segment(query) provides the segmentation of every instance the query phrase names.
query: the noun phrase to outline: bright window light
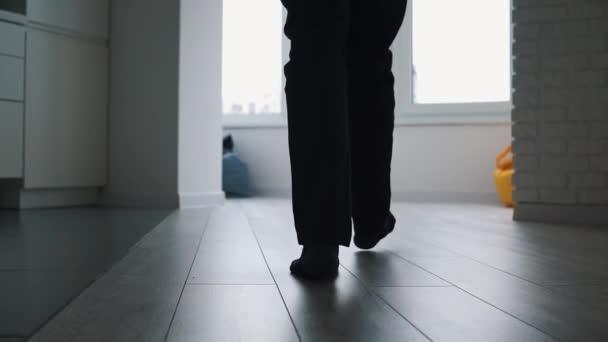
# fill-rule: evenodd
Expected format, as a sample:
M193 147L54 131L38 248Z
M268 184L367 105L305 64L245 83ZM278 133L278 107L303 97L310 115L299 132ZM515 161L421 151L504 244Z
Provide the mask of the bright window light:
M413 30L414 102L421 104L502 102L510 101L510 0L413 0Z
M246 114L277 113L281 112L282 76L282 6L280 0L223 0L223 104L224 113Z

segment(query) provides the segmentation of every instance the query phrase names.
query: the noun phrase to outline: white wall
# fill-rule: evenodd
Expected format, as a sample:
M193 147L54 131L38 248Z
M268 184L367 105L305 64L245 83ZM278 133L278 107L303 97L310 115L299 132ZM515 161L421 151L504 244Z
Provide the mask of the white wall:
M104 192L104 203L110 205L157 207L199 207L221 203L224 197L221 187L221 22L222 0L113 0L112 5L111 42L111 89L109 131L109 183Z
M113 0L111 7L111 52L109 138L109 182L104 191L104 202L111 205L177 207L178 202L177 191L178 145L178 65L179 31L179 2L162 0Z
M495 201L495 191L492 173L495 168L495 156L511 143L511 135L510 124L471 125L443 125L397 126L395 133L392 179L394 198L398 199L473 200ZM289 158L287 142L287 130L283 128L234 128L224 130L234 136L237 151L249 165L255 191L262 194L285 195L289 193L290 183Z
M181 0L180 39L179 119L179 194L181 207L198 207L221 203L225 197L221 189L222 119L221 97L222 67L222 43L221 39L222 21L222 0Z

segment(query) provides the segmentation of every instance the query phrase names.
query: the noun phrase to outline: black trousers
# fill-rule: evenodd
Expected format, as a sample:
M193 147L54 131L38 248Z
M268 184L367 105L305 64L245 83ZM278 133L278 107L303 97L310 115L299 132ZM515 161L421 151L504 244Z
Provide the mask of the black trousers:
M391 195L390 180L394 122L394 78L392 72L392 54L389 49L403 21L408 0L281 0L288 11L285 34L291 41L290 61L285 65L289 141L292 181L293 211L299 244L337 244L346 246L350 244L353 223L356 234L363 234L382 227L389 212Z

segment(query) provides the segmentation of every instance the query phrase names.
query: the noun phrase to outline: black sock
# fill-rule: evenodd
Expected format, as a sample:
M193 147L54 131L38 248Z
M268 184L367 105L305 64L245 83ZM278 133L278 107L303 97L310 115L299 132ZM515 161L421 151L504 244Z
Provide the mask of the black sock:
M299 277L312 280L319 280L332 278L336 276L338 272L339 262L338 256L339 252L339 246L337 245L312 244L312 245L304 245L300 258L293 261L290 267L292 274Z
M359 248L366 250L374 248L378 243L393 231L396 223L396 220L392 213L388 212L390 213L386 216L384 224L380 229L372 230L371 229L372 233L366 234L356 234L354 240L355 245Z

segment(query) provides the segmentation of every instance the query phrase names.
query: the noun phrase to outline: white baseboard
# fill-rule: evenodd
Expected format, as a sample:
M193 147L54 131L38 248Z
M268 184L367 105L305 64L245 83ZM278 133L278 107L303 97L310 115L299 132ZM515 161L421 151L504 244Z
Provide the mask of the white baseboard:
M392 201L419 202L429 202L452 203L501 204L497 194L495 193L467 192L450 192L398 191L394 191L392 195ZM291 189L278 187L255 187L253 192L254 196L284 198L291 198Z
M175 209L179 207L179 200L178 196L175 192L171 193L150 192L116 191L108 191L106 190L102 192L102 197L101 204L108 207L131 208L162 208Z
M608 206L575 206L555 205L520 203L515 207L514 218L517 221L526 221L544 223L583 225L597 225L608 226Z
M179 209L193 209L213 207L220 206L224 204L226 198L223 191L217 192L193 193L179 193Z

